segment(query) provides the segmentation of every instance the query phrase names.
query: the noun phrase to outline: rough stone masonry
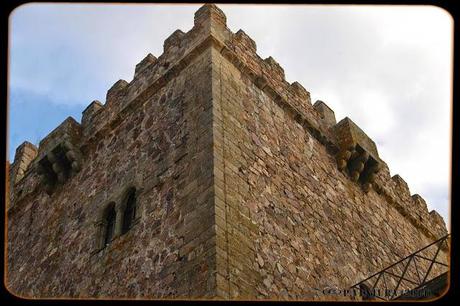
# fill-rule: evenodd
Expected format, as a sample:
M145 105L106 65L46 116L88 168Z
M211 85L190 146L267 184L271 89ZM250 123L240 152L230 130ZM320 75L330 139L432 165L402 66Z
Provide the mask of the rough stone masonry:
M105 104L95 100L85 109L80 124L70 117L41 141L38 148L27 141L17 148L14 162L9 166L10 194L7 209L7 266L6 285L12 294L25 298L129 298L306 299L326 299L337 298L313 293L314 289L330 287L346 288L445 235L447 231L443 220L436 211L428 212L425 201L418 195L411 195L408 186L399 175L390 177L388 166L379 157L375 143L348 117L337 123L333 111L321 100L312 105L309 92L296 82L290 84L285 80L283 68L272 58L262 59L257 55L255 42L241 30L233 34L226 26L226 17L217 6L206 4L195 13L193 28L187 34L177 29L164 43L164 53L157 58L150 54L137 65L132 81L119 80L108 90ZM443 250L441 255L447 258L449 251Z

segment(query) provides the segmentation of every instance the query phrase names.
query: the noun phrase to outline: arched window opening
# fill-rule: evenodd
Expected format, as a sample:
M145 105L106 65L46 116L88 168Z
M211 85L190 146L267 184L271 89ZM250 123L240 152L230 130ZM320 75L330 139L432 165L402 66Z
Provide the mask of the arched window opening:
M136 213L136 192L135 188L131 188L133 189L130 189L126 198L126 204L124 212L123 219L122 234L125 234L132 226L133 225Z
M115 205L112 203L108 208L108 210L106 214L105 221L106 229L105 227L104 246L105 246L110 243L113 237L115 232L116 216Z

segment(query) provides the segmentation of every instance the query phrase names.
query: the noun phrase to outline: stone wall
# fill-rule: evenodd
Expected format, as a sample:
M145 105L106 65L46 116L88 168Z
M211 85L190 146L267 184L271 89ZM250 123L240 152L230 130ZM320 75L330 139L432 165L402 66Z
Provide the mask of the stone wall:
M309 92L296 82L289 84L284 78L284 71L273 58L262 59L257 55L255 42L241 30L233 34L226 26L226 17L215 5L205 5L195 13L194 27L187 33L177 30L164 42L164 53L158 58L150 54L137 65L132 82L119 80L108 90L105 104L95 100L84 110L81 125L70 117L42 140L32 155L20 148L32 147L27 143L20 147L11 168L11 204L8 210L7 288L20 297L205 298L241 298L300 299L323 298L313 290L333 286L346 288L446 234L445 223L435 211L429 212L421 196L410 194L407 184L398 176L390 177L388 167L379 157L374 142L348 118L336 123L334 112L322 100L312 105ZM133 227L122 236L117 228L115 237L108 246L101 245L104 212L113 202L118 212L130 187L136 188L137 208Z
M37 172L38 165L31 165L26 172L25 177L15 185L14 205L8 212L8 269L7 286L12 293L26 298L37 297L151 297L162 298L176 296L213 296L215 286L215 234L213 218L211 85L209 81L211 73L210 48L194 57L181 72L146 98L122 113L122 104L128 103L129 96L109 91L107 104L92 103L84 113L81 141L78 145L82 155L82 168L61 185L56 185L49 196L45 191L42 180ZM132 186L137 189L138 219L133 228L101 250L97 244L97 219L106 203L121 201L125 189ZM67 134L68 124L64 124L40 142L39 157L49 154L47 150ZM132 86L145 81L136 76L128 87L128 95ZM80 128L77 122L71 128Z
M241 297L280 298L296 299L309 297L314 288L336 287L344 289L432 242L432 238L427 236L373 189L366 193L354 182L337 168L335 159L318 140L294 120L266 94L218 53L213 60L216 70L214 104L218 113L215 117L215 147L220 148L215 153L215 165L216 211L221 212L216 221L218 230L218 247L222 246L222 268L218 269L218 284L227 290L231 298ZM413 205L409 197L402 205Z
M308 92L297 83L289 84L284 79L284 72L271 57L264 60L257 56L254 42L240 30L217 51L213 52L214 157L217 239L217 281L219 292L225 298L314 299L332 299L340 297L323 296L317 291L330 286L345 289L447 234L444 224L435 211L428 213L426 203L419 195L410 195L408 187L399 176L390 177L388 167L379 157L374 142L348 118L336 124L333 112L321 101L312 107ZM362 147L379 165L379 170L371 182L363 185L345 170L341 170L339 156L343 137L334 126L353 125L347 128L359 140ZM440 256L447 263L447 249ZM429 267L427 261L419 265Z

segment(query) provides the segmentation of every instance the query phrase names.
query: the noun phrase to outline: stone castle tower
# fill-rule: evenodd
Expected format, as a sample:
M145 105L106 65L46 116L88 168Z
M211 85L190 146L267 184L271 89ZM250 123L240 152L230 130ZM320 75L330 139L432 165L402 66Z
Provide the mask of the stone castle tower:
M8 236L6 285L12 294L27 298L73 297L112 298L334 299L315 290L328 287L347 288L447 234L445 223L436 211L428 212L425 201L418 195L411 195L408 186L399 175L390 177L388 166L379 157L375 143L348 117L336 123L334 112L322 101L311 103L309 92L296 82L290 84L285 80L283 68L272 58L262 59L257 55L255 42L241 30L233 34L226 26L226 17L218 7L207 4L195 12L193 29L186 33L178 30L165 40L163 54L157 58L150 54L137 65L131 83L120 79L108 90L105 105L95 100L83 112L81 124L69 117L39 143L38 148L27 141L17 148L14 162L9 166L10 194L7 215ZM448 261L448 250L444 248L439 254Z

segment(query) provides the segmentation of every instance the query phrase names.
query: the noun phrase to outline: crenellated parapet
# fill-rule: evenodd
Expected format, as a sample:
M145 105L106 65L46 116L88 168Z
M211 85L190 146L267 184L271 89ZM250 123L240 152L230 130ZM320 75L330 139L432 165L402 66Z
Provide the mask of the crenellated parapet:
M284 69L273 57L262 59L257 53L257 45L242 29L234 33L227 28L225 15L216 5L206 4L195 13L193 28L186 33L178 29L164 41L163 52L158 58L150 53L135 66L133 79L129 82L122 80L117 81L107 92L105 104L95 100L83 111L81 125L70 117L40 142L39 149L30 147L30 154L25 154L22 162L15 160L11 168L16 170L13 181L21 177L33 160L35 160L45 189L50 193L80 169L86 148L95 143L109 130L116 128L124 119L130 111L139 107L153 95L174 78L197 57L211 47L232 64L252 82L252 86L256 87L269 97L293 119L307 130L317 141L326 146L327 150L336 160L338 169L366 192L373 190L384 197L404 215L430 235L436 236L444 227L437 212L428 213L425 201L418 195L411 196L406 183L398 176L390 177L388 166L380 158L374 141L350 119L346 118L337 123L333 110L322 101L317 101L312 106L310 94L299 82L286 82ZM18 160L22 155L17 153Z
M282 82L285 80L285 74L284 70L277 61L274 60L273 57L269 56L268 58L264 59L264 61L268 68L268 70L273 76L273 77L277 79L277 81Z
M431 238L434 240L447 234L447 230L444 221L437 212L433 211L429 212L425 200L418 194L411 195L410 189L404 179L398 175L391 176L388 166L383 162L380 167L379 171L373 184L373 187L378 194L385 198L388 204L394 207L407 219L416 227L420 229L426 236Z
M13 185L24 177L26 170L32 171L33 176L40 174L44 188L49 193L80 170L83 157L82 148L86 148L92 143L96 143L108 130L116 127L131 109L143 102L173 78L206 48L210 46L212 35L219 35L226 26L226 18L222 11L211 5L205 5L195 15L195 23L193 28L187 33L178 30L171 34L164 42L164 52L158 59L150 53L140 62L136 65L132 81L119 80L107 91L105 104L95 100L83 111L81 125L70 117L41 141L38 149L31 144L27 143L19 147L16 156L17 161L11 165L10 176ZM26 188L30 193L34 188L30 187ZM25 184L29 182L21 182Z
M322 123L323 119L315 112L311 103L310 93L301 85L297 82L290 83L286 81L284 70L277 62L274 58L270 57L263 59L256 53L256 44L244 31L240 30L234 34L229 31L226 36L230 37L224 41L222 46L218 46L220 53L244 74L251 79L256 86L263 91L284 110L291 115L293 119L310 131L319 141L334 150L334 146L333 142L334 136L327 126Z
M105 104L107 108L111 110L111 114L116 115L124 106L126 102L125 98L128 92L129 84L126 80L120 79L107 91L106 98L106 102Z

